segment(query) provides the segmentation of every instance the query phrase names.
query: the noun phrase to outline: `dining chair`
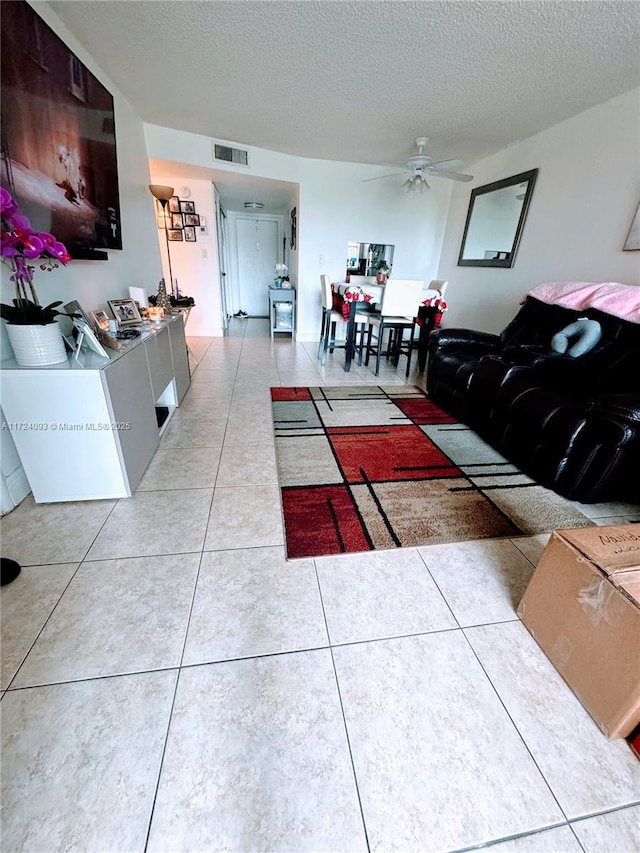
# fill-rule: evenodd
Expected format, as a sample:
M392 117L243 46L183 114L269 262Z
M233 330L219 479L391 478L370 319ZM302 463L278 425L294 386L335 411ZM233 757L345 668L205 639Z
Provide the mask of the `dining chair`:
M324 274L320 276L322 292L322 318L321 329L318 352L318 358L321 362L321 366L325 364L328 349L332 352L336 346L343 347L344 341L336 342L336 326L338 322L344 322L344 318L342 312L333 308L333 292L329 275Z
M379 374L381 356L392 356L396 365L401 355L406 355L407 359L406 376L409 376L417 313L424 284L423 280L409 280L389 279L385 285L379 314L375 313L368 316L369 327L367 336L365 366L369 364L370 354L374 353L376 357L375 376ZM385 350L384 337L388 330L388 342ZM409 336L405 341L404 334L409 329Z
M423 290L424 300L438 297L444 298L448 285L448 280L433 280L429 283L428 290L424 291Z

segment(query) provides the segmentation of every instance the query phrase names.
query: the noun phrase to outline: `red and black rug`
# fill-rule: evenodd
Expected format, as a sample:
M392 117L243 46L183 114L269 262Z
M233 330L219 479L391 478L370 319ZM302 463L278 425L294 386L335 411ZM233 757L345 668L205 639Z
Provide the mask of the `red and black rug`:
M475 433L446 414L416 386L358 386L271 388L276 450L288 558L294 558L549 532L555 528L588 526L593 523L566 500L535 483L488 446Z

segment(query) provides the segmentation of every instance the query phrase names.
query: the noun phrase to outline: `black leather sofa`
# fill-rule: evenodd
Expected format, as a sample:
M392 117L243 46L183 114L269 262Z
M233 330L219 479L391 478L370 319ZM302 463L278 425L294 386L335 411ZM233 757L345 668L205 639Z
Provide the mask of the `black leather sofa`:
M586 503L621 500L640 504L640 326L592 308L580 311L545 303L529 295L519 312L499 336L466 329L440 329L430 333L426 388L430 398L469 427L534 480L566 497ZM602 337L592 350L576 358L551 352L551 337L580 317L597 320L602 326Z

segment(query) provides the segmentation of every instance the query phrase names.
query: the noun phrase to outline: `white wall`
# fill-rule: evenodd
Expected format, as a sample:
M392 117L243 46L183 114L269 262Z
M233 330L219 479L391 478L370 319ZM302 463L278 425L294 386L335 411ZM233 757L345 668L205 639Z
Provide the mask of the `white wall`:
M128 296L128 286L143 286L153 293L162 274L155 222L153 199L147 188L150 181L143 123L122 95L65 27L50 8L38 2L36 10L114 96L115 117L123 243L123 251L109 251L109 261L73 261L66 267L49 272L35 271L34 282L41 303L45 304L59 299L65 302L75 299L88 311L105 307L108 299ZM7 432L3 430L0 438L2 486L0 511L6 512L25 495L26 485ZM1 263L0 301L10 303L14 296L13 286L9 281L10 270ZM4 358L11 351L5 329L0 328L0 352Z
M465 169L476 177L473 183L455 186L451 201L438 278L448 279L446 326L475 328L495 332L501 330L517 311L519 300L530 289L543 282L562 280L613 281L640 286L640 253L622 250L640 195L640 89L635 89L587 111ZM511 269L458 267L457 261L471 189L534 168L540 169L514 265Z
M320 274L327 273L334 280L344 280L347 245L349 241L395 244L393 275L399 278L421 278L428 282L436 276L452 182L433 178L431 191L424 194L408 194L401 188L402 176L364 183L364 179L387 174L390 168L301 158L255 148L250 148L250 169L213 163L210 138L147 124L145 130L149 157L203 167L220 169L296 183L299 187L297 250L297 271L292 271L297 283L297 340L317 341L320 324Z

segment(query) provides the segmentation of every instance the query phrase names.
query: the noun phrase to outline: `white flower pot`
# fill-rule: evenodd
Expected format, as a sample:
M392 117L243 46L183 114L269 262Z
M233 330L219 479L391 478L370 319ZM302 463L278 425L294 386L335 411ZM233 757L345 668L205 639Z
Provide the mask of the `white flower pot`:
M13 350L16 361L19 365L29 367L57 364L68 360L60 326L55 322L44 325L25 325L7 324L6 328Z

